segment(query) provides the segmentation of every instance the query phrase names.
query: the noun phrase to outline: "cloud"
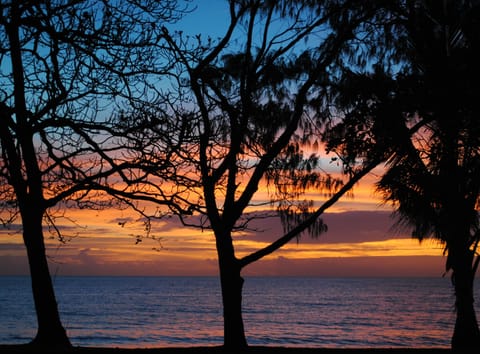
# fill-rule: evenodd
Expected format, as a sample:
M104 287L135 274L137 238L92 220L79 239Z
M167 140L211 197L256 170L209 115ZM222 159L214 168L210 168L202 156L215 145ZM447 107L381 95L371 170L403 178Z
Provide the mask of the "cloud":
M291 259L284 257L273 257L269 259L265 259L253 264L245 269L244 274L248 276L311 276L334 277L442 277L444 270L445 257L437 256L399 256L395 257L331 257L305 260Z
M252 264L243 271L244 277L255 276L309 276L332 277L442 277L444 270L444 264L445 258L440 256L409 256L387 257L331 257L312 259L293 259L283 257L271 257ZM216 259L208 258L196 261L194 265L189 261L181 260L166 260L160 257L156 260L123 262L106 262L99 264L85 264L80 267L70 263L56 265L55 273L59 275L115 275L138 276L218 276L218 263Z
M396 234L390 230L394 222L390 217L390 211L346 211L335 213L327 213L322 217L330 230L315 240L305 234L297 244L295 240L278 251L245 269L246 275L303 275L334 276L439 275L444 269L441 249L417 245L415 240L405 240L409 235ZM153 223L152 234L161 238L159 242L147 238L137 245L132 233L135 229L132 225L118 226L118 220L106 213L107 218L93 219L87 230L89 236L79 236L62 245L56 240L47 240L47 247L52 273L64 275L217 275L218 271L214 238L211 232L183 226L175 217ZM239 257L257 250L283 235L283 229L278 216L266 219L253 220L250 226L260 231L239 233L234 240ZM21 238L0 234L0 274L28 274L28 265L25 249ZM199 217L191 217L191 221L199 221ZM152 249L165 247L159 252ZM253 213L246 216L257 216Z
M0 243L0 253L1 251L3 255L4 253L5 252L21 252L25 253L25 247L23 244L19 243Z
M388 239L400 237L407 238L410 236L396 234L392 229L394 221L391 217L391 213L387 211L347 211L336 213L325 213L322 217L323 222L327 225L328 231L315 238L310 237L307 232L300 238L300 243L320 243L324 244L341 243L355 243L377 241L384 241ZM273 218L255 220L251 223L251 227L257 229L257 232L248 232L240 237L244 239L261 242L272 242L282 236L284 232L282 225L278 217L272 217Z
M27 259L25 255L21 256L9 255L2 255L0 258L0 276L7 275L24 275L29 274L29 267Z
M80 249L78 255L77 254L78 261L82 264L91 264L95 265L97 264L96 257L90 256L90 254L91 248L83 248L85 249Z
M321 218L328 227L328 231L317 238L313 238L307 235L301 238L301 243L342 243L378 241L399 237L406 238L411 237L408 235L395 233L392 228L395 221L392 219L390 211L379 210L377 211L346 211L334 213L325 213ZM245 215L245 219L249 218L252 219L248 225L250 230L239 232L237 237L247 240L253 240L261 242L271 242L282 236L284 232L280 219L271 212L269 217L262 217L260 213L251 212ZM194 234L202 236L200 228L196 228L184 226L177 217L172 217L152 221L152 233L169 236L176 237ZM190 224L201 225L200 216L191 216L187 219Z

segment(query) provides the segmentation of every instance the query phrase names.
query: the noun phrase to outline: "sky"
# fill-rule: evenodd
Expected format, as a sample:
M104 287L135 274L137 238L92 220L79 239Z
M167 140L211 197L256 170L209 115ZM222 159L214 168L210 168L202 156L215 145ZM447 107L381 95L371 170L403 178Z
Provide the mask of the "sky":
M410 237L407 230L392 228L394 221L391 216L391 209L381 203L380 197L373 192L372 184L377 176L370 174L355 188L353 197L344 198L322 217L329 230L315 239L306 234L298 240L294 240L275 253L245 268L243 274L247 276L309 276L342 277L426 276L441 277L444 271L443 247L434 240L427 240L422 243ZM107 210L99 211L70 209L67 213L68 218L60 219L58 224L62 229L67 242L61 243L55 238L51 238L46 230L47 253L52 275L202 276L218 274L214 237L211 232L184 227L174 218L153 222L151 235L156 239L144 238L138 244L136 235L144 235L143 225L132 212L125 210ZM19 227L14 225L9 229L3 229L0 233L0 275L28 275L28 265ZM278 219L259 220L251 226L257 231L243 233L234 238L238 258L267 245L282 233L282 227Z
M426 240L422 244L411 238L407 230L392 229L394 221L391 217L391 208L382 204L379 196L374 193L372 186L377 175L372 172L354 188L354 198L344 198L322 217L329 231L314 239L305 234L301 239L293 241L275 253L245 268L244 275L355 277L360 276L427 276L442 277L444 268L443 247L435 241ZM136 236L144 234L143 225L132 212L116 210L95 211L70 209L67 214L68 218L59 220L59 225L63 231L67 242L63 243L46 235L47 251L52 275L128 275L165 276L218 275L218 270L214 238L211 232L182 227L176 218L156 221L152 226L152 238L145 238L139 243ZM13 225L8 229L0 229L0 275L29 275L25 248L22 242L21 231L19 225ZM180 29L194 33L199 29L214 36L228 18L228 12L222 0L197 2L198 8L180 24L176 25ZM262 247L283 233L279 220L271 218L253 226L258 230L235 237L235 247L239 257ZM311 195L318 203L321 196Z

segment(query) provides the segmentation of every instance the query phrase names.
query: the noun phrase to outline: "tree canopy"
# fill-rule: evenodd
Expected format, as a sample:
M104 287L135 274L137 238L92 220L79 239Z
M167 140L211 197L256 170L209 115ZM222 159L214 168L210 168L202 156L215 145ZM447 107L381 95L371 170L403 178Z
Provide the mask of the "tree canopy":
M480 150L478 108L477 102L480 93L476 84L480 73L478 66L478 22L480 8L478 2L462 1L409 1L389 4L388 8L397 25L389 45L393 60L401 58L393 68L377 65L374 72L361 72L347 71L338 87L338 107L345 108L345 119L331 130L330 140L331 148L339 150L348 169L362 161L367 161L372 155L385 154L386 168L377 185L387 202L393 202L400 225L412 230L412 235L420 240L432 236L444 244L447 256L446 270L451 271L455 289L457 318L451 346L456 349L478 347L480 336L473 306L473 280L479 261L477 248L479 240L479 186Z
M111 129L107 109L122 100L134 102L142 99L150 84L147 76L152 70L159 71L158 42L162 34L158 27L161 23L178 19L181 13L175 1L155 2L133 1L127 2L80 1L1 1L0 32L0 216L2 223L7 224L21 218L24 242L27 249L39 332L33 342L43 346L69 346L69 341L60 321L46 257L42 225L46 222L61 240L60 230L55 227L55 217L52 208L60 205L62 210L75 202L85 206L111 206L111 202L100 199L93 200L90 196L105 179L118 171L112 159Z
M163 27L169 61L173 64L169 73L169 84L162 86L162 94L154 104L119 114L119 125L124 127L131 158L142 171L148 171L148 176L140 181L137 196L146 200L169 200L170 212L177 214L185 225L211 229L215 236L223 294L225 346L240 347L246 346L241 313L242 280L241 273L243 268L275 251L308 229L317 235L326 229L319 216L376 165L377 161L351 174L346 183L320 169L318 152L313 148L319 144L325 118L321 111L328 99L328 83L359 33L364 22L376 14L375 7L366 7L359 10L348 2L326 2L320 5L301 2L243 2L229 1L230 21L221 38L188 37L182 31L172 32ZM281 214L287 229L275 242L240 258L236 256L234 236L240 231L261 232L250 228L251 220ZM303 196L308 189L327 193L331 198L321 206L314 205ZM254 198L259 188L266 188L269 199L260 201ZM263 204L265 211L254 211Z

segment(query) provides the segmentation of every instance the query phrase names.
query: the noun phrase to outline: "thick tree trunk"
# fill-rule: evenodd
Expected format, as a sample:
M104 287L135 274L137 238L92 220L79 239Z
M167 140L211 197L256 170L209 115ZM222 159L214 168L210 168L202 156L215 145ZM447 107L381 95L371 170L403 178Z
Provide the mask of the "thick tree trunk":
M248 347L245 335L242 313L242 301L243 279L240 274L240 269L226 269L220 270L221 276L221 284L223 305L224 327L224 346L233 349L240 349Z
M224 347L231 349L242 349L247 347L247 343L245 335L242 314L242 298L243 284L244 280L241 276L241 268L238 261L234 255L232 241L230 237L223 235L223 237L217 237L217 252L219 259L219 265L223 306L224 328Z
M456 257L453 267L453 277L456 300L456 319L453 337L452 338L452 349L456 350L475 349L480 349L480 333L474 307L474 292L473 288L474 282L474 272L472 268L473 260L473 254L470 250L466 250L463 257Z
M61 323L56 300L47 261L43 236L42 223L42 216L41 212L35 211L24 211L22 214L24 228L23 233L24 242L27 250L31 277L33 297L37 316L38 326L38 332L31 344L40 346L46 348L67 348L72 346Z

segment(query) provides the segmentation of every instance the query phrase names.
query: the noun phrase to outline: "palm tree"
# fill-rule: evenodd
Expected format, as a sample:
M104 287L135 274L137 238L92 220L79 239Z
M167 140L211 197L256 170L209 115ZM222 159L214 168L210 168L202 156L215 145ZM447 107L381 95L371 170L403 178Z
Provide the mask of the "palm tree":
M480 177L479 131L478 126L473 130L458 125L450 124L442 119L442 113L439 118L426 125L419 134L415 134L406 142L404 154L398 154L389 162L387 171L378 183L378 187L384 194L385 199L394 203L401 224L411 227L413 231L413 236L421 240L427 237L434 237L444 244L447 256L446 271L452 270L452 280L455 288L457 316L452 343L452 348L479 346L480 336L474 309L473 281L480 257L474 259L480 237L478 208L480 188Z
M418 107L409 113L422 116L426 123L423 128L402 141L403 147L389 162L388 168L378 184L386 200L394 203L401 224L410 226L413 230L413 236L421 240L427 237L433 237L441 241L447 254L446 271L452 271L452 279L455 291L457 316L452 341L452 349L480 347L480 334L474 308L473 282L480 258L475 256L480 238L478 207L480 203L480 119L477 105L480 94L477 85L480 74L478 62L478 32L479 7L466 1L416 2L411 13L409 31L413 52L414 75L418 76Z
M412 230L412 236L421 240L432 237L444 244L447 271L451 271L455 291L457 316L452 341L452 349L480 348L480 334L474 308L473 281L480 259L478 255L478 244L480 240L479 216L480 198L480 121L478 104L480 99L479 79L480 5L479 1L444 1L411 0L387 4L391 14L388 25L392 24L389 35L382 38L385 53L394 53L389 59L399 60L394 74L385 61L378 61L374 72L344 76L339 91L339 106L349 109L344 119L330 134L330 147L339 151L347 166L357 163L360 156L365 162L381 155L386 161L386 169L377 186L386 201L394 204L399 226L405 226Z

